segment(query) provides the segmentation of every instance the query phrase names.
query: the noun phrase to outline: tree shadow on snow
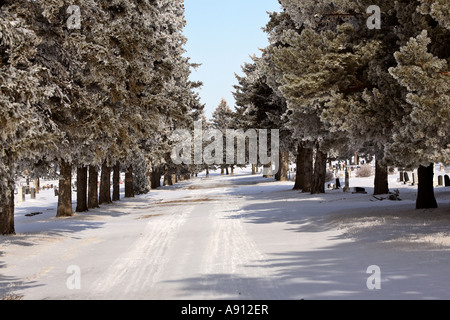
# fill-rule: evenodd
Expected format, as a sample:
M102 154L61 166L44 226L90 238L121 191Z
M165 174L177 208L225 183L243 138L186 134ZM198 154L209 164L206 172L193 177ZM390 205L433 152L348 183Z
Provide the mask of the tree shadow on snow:
M2 273L2 269L5 268L5 264L2 262L0 262L0 300L21 300L23 297L19 292L27 289L42 286L37 284L36 281L24 281L16 277L10 276L6 276ZM4 255L0 252L0 258Z
M362 250L358 243L339 243L320 250L310 251L291 251L271 253L267 254L268 259L255 261L244 266L245 275L233 271L215 274L207 274L197 277L171 280L165 282L182 286L176 299L195 299L252 300L351 300L440 299L449 297L448 289L450 281L446 276L447 272L439 265L429 267L429 265L418 266L417 255L405 253L398 255L385 257L380 255L376 248L372 250ZM371 265L376 265L381 269L380 280L381 289L369 290L368 283L373 283L370 278L373 274L367 270Z

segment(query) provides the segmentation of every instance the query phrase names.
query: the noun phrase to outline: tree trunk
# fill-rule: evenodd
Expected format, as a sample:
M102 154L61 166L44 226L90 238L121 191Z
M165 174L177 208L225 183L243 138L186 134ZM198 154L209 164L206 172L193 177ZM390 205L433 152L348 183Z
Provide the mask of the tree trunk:
M345 169L345 185L343 189L343 192L348 192L350 189L350 181L349 183L350 178L348 166L346 164Z
M14 218L14 181L10 180L7 182L8 186L4 189L0 188L0 235L15 235Z
M279 159L278 161L279 165L278 169L275 173L274 177L276 181L280 181L281 179L281 168L283 160L282 159L283 153L281 152L279 152Z
M418 187L418 194L416 204L416 209L428 209L439 208L435 197L433 180L434 172L433 168L434 164L430 164L428 167L420 166L418 170L418 178L419 182Z
M380 165L382 164L377 159L376 164L375 178L374 187L374 195L380 195L387 194L389 193L388 174L388 170L387 166Z
M33 185L36 191L36 194L39 194L40 192L39 178L33 178Z
M206 178L209 178L210 176L209 168L207 166L206 168Z
M91 209L97 208L99 207L98 194L98 173L96 167L92 166L89 167L88 196L88 208Z
M101 172L100 184L99 199L99 204L108 204L112 203L111 196L111 169L112 168L108 167L106 160L102 165Z
M318 149L317 148L315 157L313 175L311 189L311 194L320 194L325 193L326 174L327 158L327 154Z
M172 184L170 180L172 180L171 177L168 167L166 166L164 169L164 186L168 186L173 184L173 181Z
M278 181L283 181L281 182L288 181L289 161L289 151L284 151L280 153L280 155L279 168L277 173L278 177Z
M71 184L72 172L72 168L71 164L66 162L62 159L60 170L59 191L59 195L57 211L57 217L69 217L73 215L72 202L72 188Z
M256 175L256 165L254 164L252 164L252 175Z
M88 211L87 197L88 169L89 168L82 166L84 167L81 167L77 168L77 203L76 212L84 212Z
M156 189L160 187L161 185L161 181L160 183L161 177L161 173L159 168L153 168L153 170L151 173L150 179L151 181L151 189Z
M161 172L161 170L162 172L161 167L159 167L158 169L157 167L154 178L155 180L155 184L156 188L162 187L161 186L161 174L162 176Z
M296 162L296 173L295 184L293 190L302 190L304 186L304 180L305 176L304 176L305 156L305 149L300 143L298 147L298 152Z
M113 169L113 194L112 201L120 201L120 165L118 161L114 166Z
M304 177L303 178L303 186L302 191L303 193L307 193L311 192L312 185L313 169L313 149L309 148L305 148L304 151L304 160L303 171L302 173Z
M125 174L125 198L134 198L135 196L134 192L133 173L133 167L131 164Z

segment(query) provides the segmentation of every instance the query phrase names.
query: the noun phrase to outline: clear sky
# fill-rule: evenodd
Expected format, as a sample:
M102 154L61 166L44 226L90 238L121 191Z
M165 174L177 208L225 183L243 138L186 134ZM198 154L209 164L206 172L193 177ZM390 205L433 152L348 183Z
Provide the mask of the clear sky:
M235 103L232 93L234 84L238 84L234 73L241 74L241 66L246 62L251 62L250 56L255 54L260 57L259 48L265 48L268 44L267 35L260 29L267 24L269 17L267 12L280 11L278 0L185 0L186 18L187 24L184 33L188 40L186 47L186 56L190 57L192 63L199 63L203 65L192 73L191 79L201 81L205 84L199 92L202 102L206 105L205 112L209 119L213 111L219 104L223 97L233 109Z

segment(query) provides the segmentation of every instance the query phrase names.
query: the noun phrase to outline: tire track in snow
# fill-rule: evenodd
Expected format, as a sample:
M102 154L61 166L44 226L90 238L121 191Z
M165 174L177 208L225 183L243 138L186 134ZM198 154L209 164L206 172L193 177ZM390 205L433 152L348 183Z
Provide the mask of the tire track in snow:
M275 282L271 280L273 276L267 263L267 257L258 249L256 244L246 231L241 219L238 216L239 206L236 202L232 203L228 199L227 203L220 212L214 213L214 231L211 236L207 250L205 253L202 272L204 276L203 286L208 287L212 296L216 296L219 294L218 298L231 299L280 299L282 295L278 286Z
M167 252L180 227L184 224L188 213L184 209L181 213L175 205L174 207L167 207L159 210L165 210L163 215L149 221L141 237L130 246L129 250L116 259L114 263L105 271L104 276L91 286L90 291L92 296L108 297L108 299L133 297L128 295L133 292L138 292L152 286L159 281L160 276L165 266L168 262Z
M208 299L226 298L239 299L280 299L281 295L278 285L270 279L273 275L267 263L267 258L259 249L248 233L238 213L243 202L230 195L223 197L224 188L204 190L200 193L187 191L183 196L191 195L193 201L197 196L215 197L214 203L202 204L187 201L182 207L176 205L159 208L156 213L164 214L150 219L141 237L137 240L106 269L102 278L93 283L89 291L91 296L112 299L157 297L159 299L172 299L194 295ZM200 286L190 288L194 283L188 280L198 277Z

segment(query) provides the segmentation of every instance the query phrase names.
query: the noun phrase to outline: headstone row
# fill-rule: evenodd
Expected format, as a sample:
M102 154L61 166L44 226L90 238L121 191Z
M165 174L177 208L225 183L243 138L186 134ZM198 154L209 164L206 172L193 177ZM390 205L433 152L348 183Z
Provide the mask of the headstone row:
M402 182L405 184L409 183L409 182L413 185L418 185L418 178L417 173L413 172L412 174L411 172L411 179L407 171L406 172L400 171L400 182ZM435 186L441 186L450 187L450 176L448 175L444 175L446 176L439 175L435 181ZM412 182L411 180L412 177Z
M31 199L36 199L36 189L23 186L19 186L18 188L17 197L18 203L21 203L26 201L26 195L29 194Z
M438 176L438 185L441 186L450 187L450 179L449 175L444 175L446 176Z

